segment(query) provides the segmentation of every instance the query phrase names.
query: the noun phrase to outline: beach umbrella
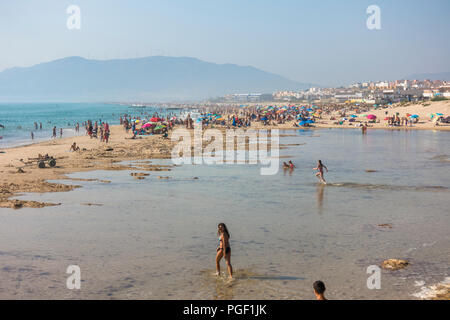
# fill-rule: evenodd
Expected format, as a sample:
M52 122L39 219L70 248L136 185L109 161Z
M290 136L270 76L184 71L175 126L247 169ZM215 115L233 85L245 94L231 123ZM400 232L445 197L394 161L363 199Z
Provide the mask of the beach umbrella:
M268 120L268 118L266 117L262 117L261 120L264 121Z
M316 122L312 120L306 120L305 123L309 123L310 124Z
M158 122L159 120L159 118L153 117L148 121L153 122Z
M304 121L302 121L297 124L301 126L302 126L306 124L308 122Z
M375 115L371 114L367 116L367 119L372 120L376 119L377 117Z
M434 113L439 116L443 116L445 114L441 113Z
M159 125L155 127L155 130L161 129L167 127L164 125Z
M147 128L152 126L154 125L150 123L146 123L141 127L143 128Z
M358 116L356 115L350 115L350 117L355 118Z
M411 118L418 118L420 117L416 114L414 114L409 117Z

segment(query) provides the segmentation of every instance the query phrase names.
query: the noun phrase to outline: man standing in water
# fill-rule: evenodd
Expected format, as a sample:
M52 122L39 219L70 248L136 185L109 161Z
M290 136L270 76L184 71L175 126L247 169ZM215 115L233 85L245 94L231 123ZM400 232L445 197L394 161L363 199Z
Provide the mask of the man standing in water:
M322 164L321 160L318 160L318 163L316 168L314 168L314 170L318 170L317 174L316 172L316 177L318 177L321 182L325 184L326 184L326 182L323 175L323 169L324 167L327 171L328 173L328 170L326 166Z
M57 137L56 130L56 126L54 126L52 132L52 138L56 138Z

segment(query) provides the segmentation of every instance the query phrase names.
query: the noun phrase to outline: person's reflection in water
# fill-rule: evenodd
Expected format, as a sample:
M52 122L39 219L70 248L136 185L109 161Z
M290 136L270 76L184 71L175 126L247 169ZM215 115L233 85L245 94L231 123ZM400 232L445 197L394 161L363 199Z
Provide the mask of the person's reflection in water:
M321 214L323 213L323 205L324 191L325 185L321 184L317 184L316 195L317 197L318 213Z
M364 145L367 145L368 144L368 140L367 135L368 134L364 133L362 135L362 141Z

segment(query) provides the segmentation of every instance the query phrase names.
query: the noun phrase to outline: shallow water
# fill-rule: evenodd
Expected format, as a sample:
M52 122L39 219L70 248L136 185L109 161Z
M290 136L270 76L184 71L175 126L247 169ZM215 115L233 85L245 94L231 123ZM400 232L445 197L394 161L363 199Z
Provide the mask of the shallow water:
M171 171L153 172L143 180L137 180L129 174L136 171L99 171L74 174L72 177L110 179L111 183L71 181L84 187L66 193L28 194L19 198L62 203L61 206L38 209L25 208L20 210L0 209L0 298L199 299L313 299L312 283L319 279L325 282L329 299L416 299L417 283L429 285L442 281L449 275L450 257L450 186L449 163L444 156L450 154L450 136L447 132L373 130L363 137L359 130L324 129L288 131L279 143L299 145L280 150L280 163L291 159L298 167L292 172L280 170L275 176L261 176L259 165L226 164L222 165L185 165L173 167ZM226 266L222 261L222 277L215 277L216 226L220 222L226 222L231 234L232 262L236 279L230 282L226 276ZM407 259L412 264L402 271L381 271L381 289L368 290L366 267L379 264L387 258ZM82 290L67 290L66 285L66 267L73 264L81 266ZM330 171L324 174L328 185L318 184L313 169L320 158ZM170 160L156 160L152 163L170 164ZM392 228L382 228L379 224L391 224Z

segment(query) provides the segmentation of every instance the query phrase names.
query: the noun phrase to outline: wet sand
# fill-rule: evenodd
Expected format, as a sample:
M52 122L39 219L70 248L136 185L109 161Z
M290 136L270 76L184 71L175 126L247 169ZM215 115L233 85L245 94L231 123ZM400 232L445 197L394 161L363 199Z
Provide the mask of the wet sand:
M98 139L82 136L63 138L2 150L6 153L0 153L0 207L20 208L25 207L40 207L58 204L14 200L10 199L12 196L27 192L43 193L48 192L63 192L73 190L76 186L45 182L49 180L67 179L66 174L74 172L80 172L94 170L128 170L129 166L118 164L118 162L125 160L150 159L157 159L170 158L171 146L171 139L165 139L160 135L148 136L141 139L125 139L132 137L120 126L110 126L111 133L109 143L103 143ZM37 161L32 159L37 158L39 154L53 156L56 160L56 167L38 168ZM167 168L162 168L149 164L141 164L138 170L153 171L169 170ZM70 147L74 141L82 150L70 153Z
M136 139L129 139L132 134L126 133L122 126L111 126L110 140L108 144L102 142L98 139L91 139L87 136L80 136L54 139L44 142L0 150L6 153L0 153L0 207L8 207L18 209L24 207L32 207L36 208L58 204L28 201L10 200L12 196L25 192L63 192L72 190L77 187L62 184L45 182L49 180L66 179L67 173L95 170L125 170L130 168L117 163L124 160L151 159L161 159L170 158L174 143L169 139L165 139L160 135L147 136ZM393 105L392 108L367 112L382 118L386 110L391 116L397 112L402 116L408 113L420 115L420 122L410 127L388 127L386 121L369 125L369 129L412 130L450 130L450 125L435 126L426 115L433 112L440 112L446 115L450 115L450 101L442 101L408 105L408 106ZM38 169L37 162L28 159L37 158L38 154L48 154L56 159L57 165L52 168ZM314 128L343 128L356 129L355 124L347 122L343 125L335 125L333 120L329 120L325 117L314 124ZM295 120L279 125L263 126L259 123L253 122L251 129L278 129L282 130L299 128L294 126ZM70 152L70 147L73 142L77 143L82 151ZM151 171L160 169L151 165L141 169ZM223 131L224 127L214 126Z

